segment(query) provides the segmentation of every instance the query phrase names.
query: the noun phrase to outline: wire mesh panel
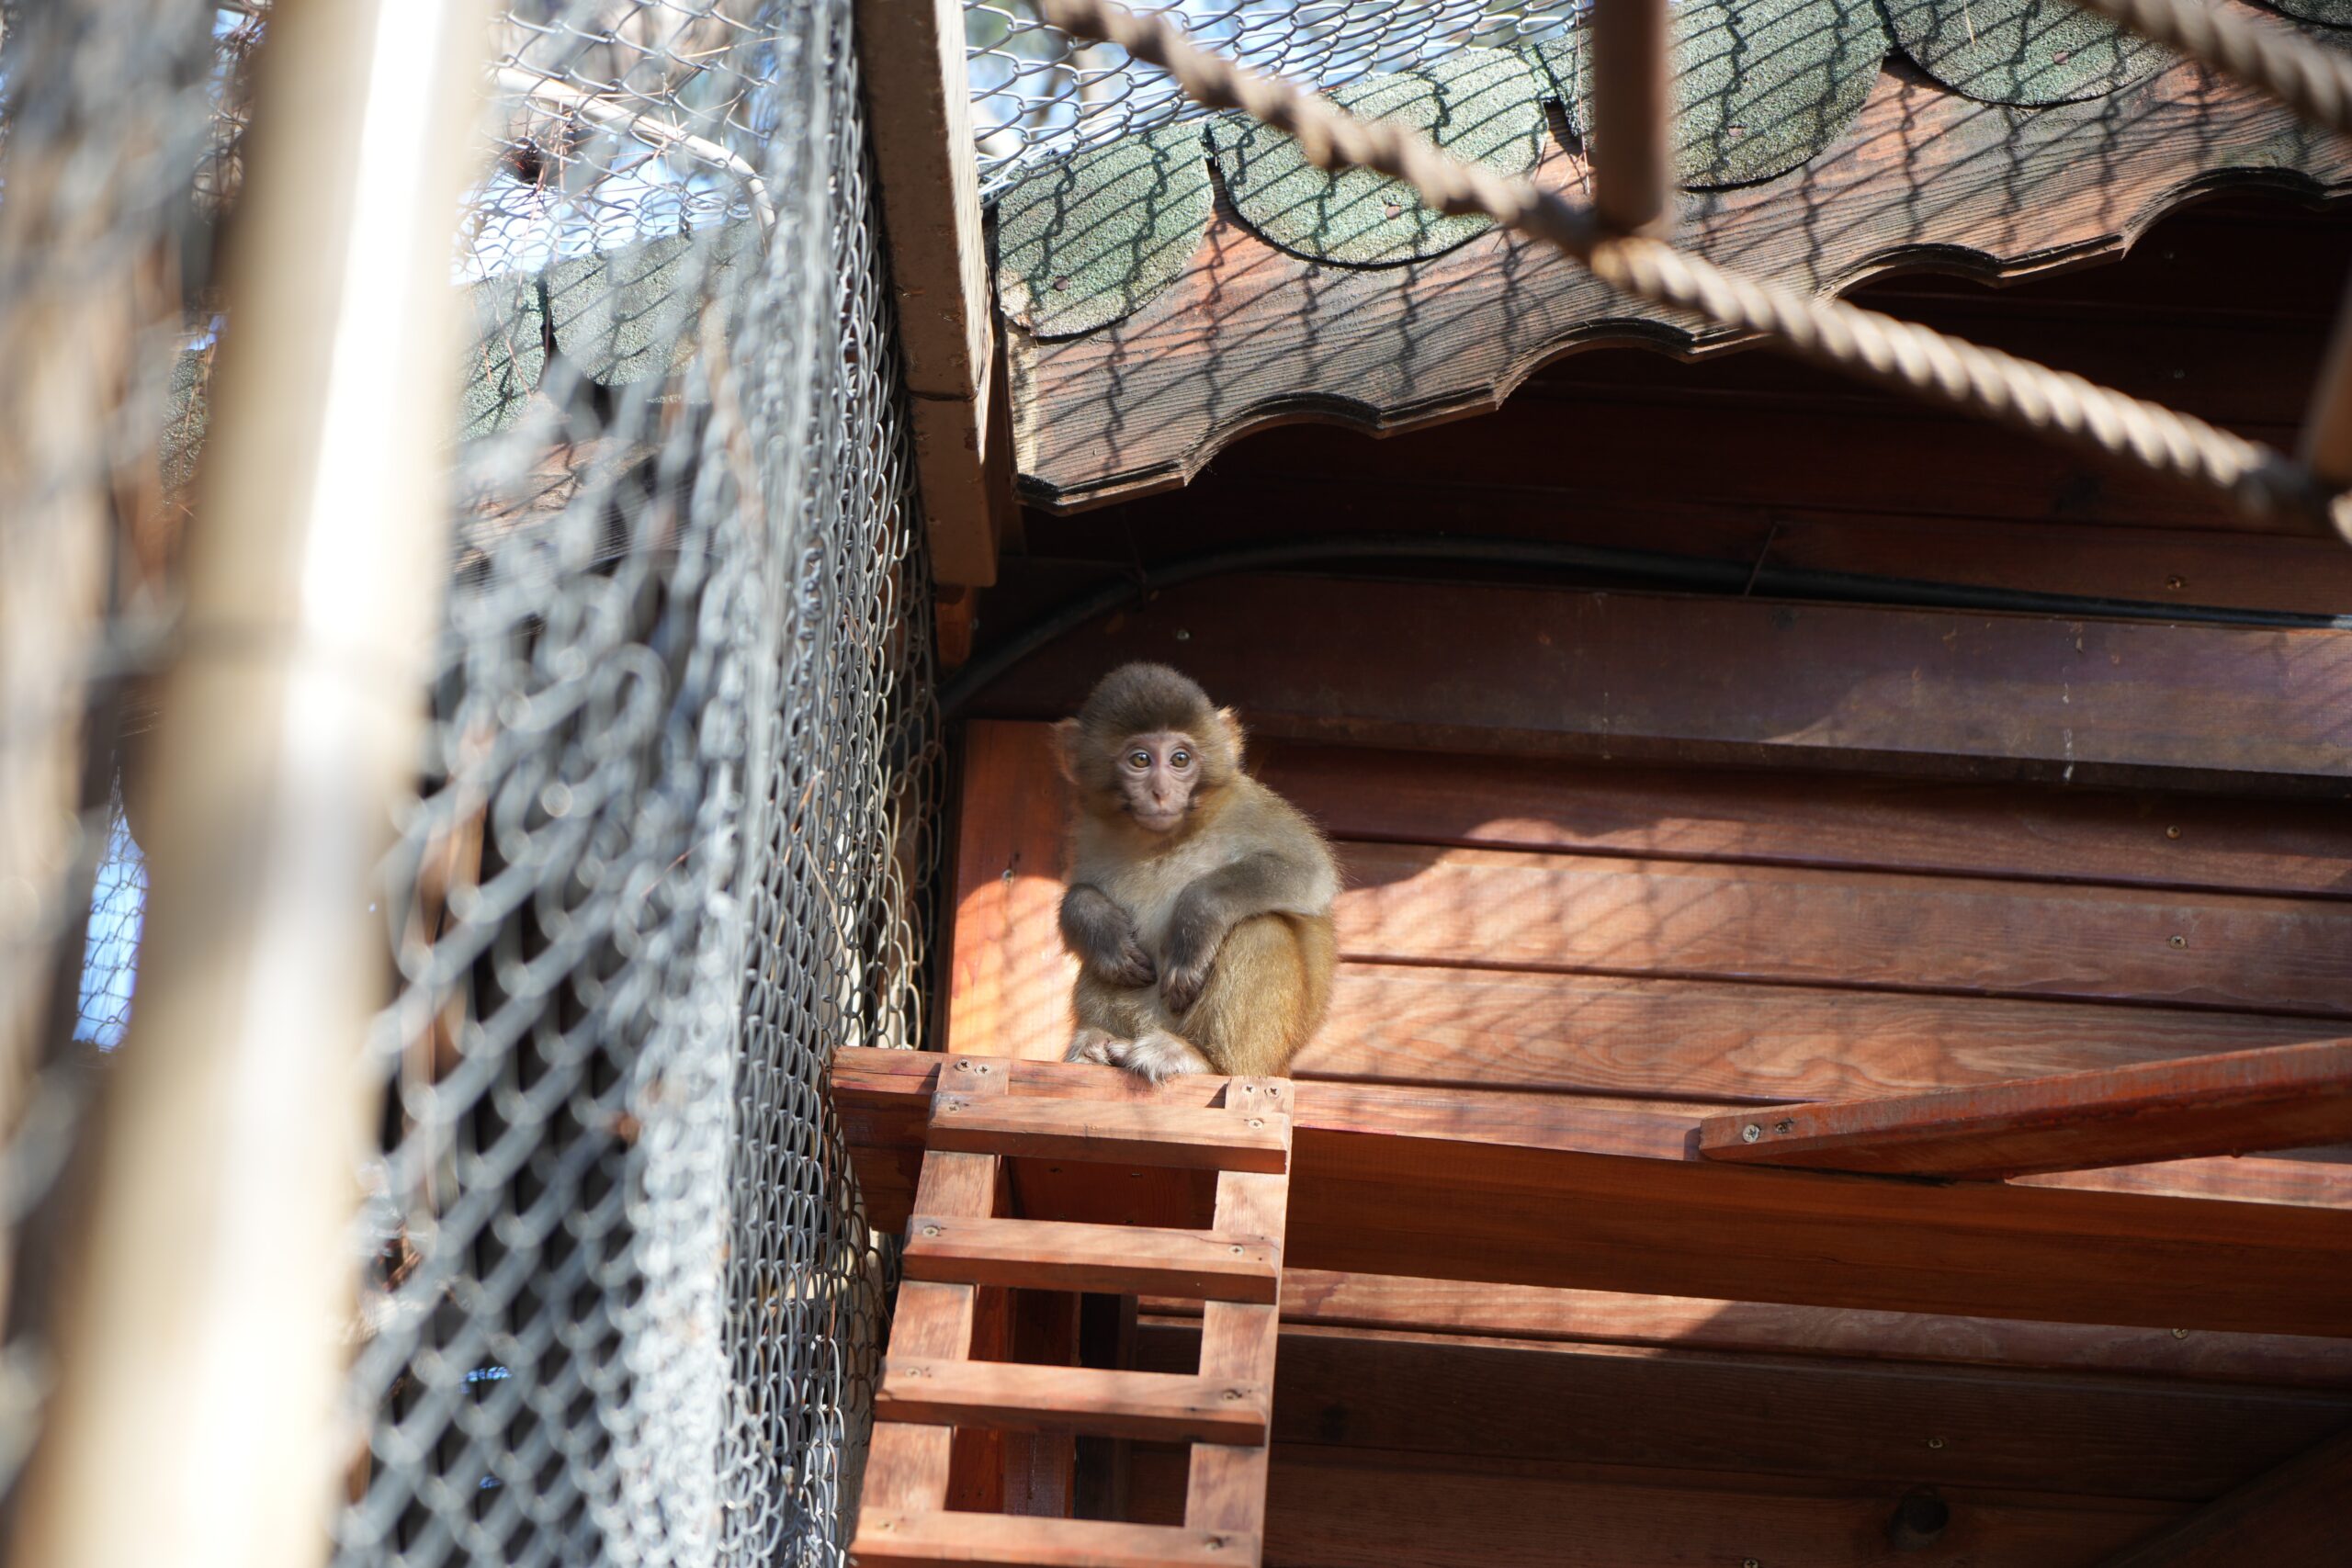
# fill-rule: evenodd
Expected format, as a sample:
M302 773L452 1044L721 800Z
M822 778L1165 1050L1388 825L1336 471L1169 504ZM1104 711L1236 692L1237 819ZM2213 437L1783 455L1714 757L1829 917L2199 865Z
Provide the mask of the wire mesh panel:
M1101 145L1134 130L1204 115L1163 73L1137 65L1116 45L1080 45L1041 20L1033 0L966 0L967 55L984 197L992 196L1030 169L1079 149ZM1173 4L1135 5L1133 10L1170 14L1198 41L1254 68L1319 86L1337 85L1374 73L1396 70L1473 45L1498 46L1559 34L1572 23L1582 0L1177 0Z
M857 1213L820 1085L839 1045L915 1043L933 848L928 595L884 308L846 0L514 6L502 33L500 165L472 202L464 258L481 332L467 370L459 537L424 792L405 827L384 903L404 986L376 1043L390 1090L368 1213L376 1264L356 1331L351 1506L338 1533L343 1564L759 1563L838 1561L878 1333L882 1261Z

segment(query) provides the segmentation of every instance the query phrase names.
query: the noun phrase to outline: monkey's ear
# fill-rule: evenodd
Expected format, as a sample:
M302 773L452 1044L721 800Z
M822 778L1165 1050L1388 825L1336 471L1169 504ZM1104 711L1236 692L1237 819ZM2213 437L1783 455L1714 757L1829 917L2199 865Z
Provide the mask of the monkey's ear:
M1078 750L1081 737L1080 721L1073 717L1060 720L1052 725L1054 756L1058 770L1064 779L1074 784L1080 783L1078 764Z
M1238 770L1242 766L1245 748L1245 732L1234 709L1228 706L1217 709L1215 716L1230 754L1231 765Z

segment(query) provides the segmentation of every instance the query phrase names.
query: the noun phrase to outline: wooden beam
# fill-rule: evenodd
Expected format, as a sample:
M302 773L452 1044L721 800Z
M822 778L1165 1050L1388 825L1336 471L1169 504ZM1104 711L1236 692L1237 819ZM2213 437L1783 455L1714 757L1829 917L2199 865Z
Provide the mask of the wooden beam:
M895 315L934 578L943 584L967 586L992 583L1001 520L1011 506L1009 457L993 402L1002 400L994 368L996 346L964 52L963 10L955 0L858 0L855 28L896 309Z
M2352 1212L2038 1186L1935 1186L1840 1174L1725 1165L1695 1155L1688 1110L1609 1100L1348 1083L1300 1082L1295 1087L1293 1175L1286 1260L1300 1268L1860 1308L2161 1327L2315 1335L2352 1335ZM939 1056L854 1047L837 1056L831 1080L870 1212L881 1229L897 1230L910 1213L907 1159L922 1145ZM1012 1099L1115 1095L1204 1106L1224 1090L1223 1079L1182 1077L1150 1089L1107 1067L1007 1061ZM1182 1172L1158 1209L1151 1171L1125 1180L1122 1205L1132 1223L1188 1224Z
M2348 1430L2227 1494L2184 1520L2102 1562L2098 1568L2245 1568L2254 1564L2318 1564L2344 1560L2347 1518L2352 1518L2352 1430Z
M2352 485L2352 294L2347 294L2332 332L2319 383L2314 390L2298 454L2321 478L2339 486Z
M1289 1325L1423 1330L1474 1337L1806 1358L2080 1373L2108 1373L2168 1381L2352 1390L2352 1339L2167 1330L1867 1311L1293 1269L1283 1279L1283 1321ZM1162 1317L1198 1310L1177 1298L1146 1298L1143 1308Z
M955 1564L968 1568L1230 1568L1257 1561L1258 1544L1254 1538L1169 1527L1063 1518L966 1513L868 1513L862 1518L858 1548L853 1558L863 1568L913 1568L928 1564Z
M1661 1564L1827 1568L1895 1568L1883 1529L1896 1496L1886 1483L1807 1477L1410 1454L1285 1443L1274 1450L1264 1561L1286 1568L1381 1568L1402 1563L1491 1568L1658 1568ZM2185 1511L2177 1502L2080 1496L2043 1487L1996 1491L1940 1488L1954 1515L1953 1535L1967 1541L1965 1555L1948 1550L1917 1561L2018 1568L2077 1568ZM1155 1450L1136 1455L1135 1506L1139 1515L1169 1507L1184 1484L1182 1456ZM2329 1559L2276 1559L2280 1568Z
M1668 0L1599 0L1592 9L1589 31L1593 64L1591 160L1593 209L1604 224L1621 232L1653 232L1670 227L1673 174L1671 119L1674 113Z
M1263 1445L1270 1418L1270 1390L1221 1377L1064 1366L1053 1367L893 1354L876 1396L875 1418L880 1421L1009 1431L1063 1431L1153 1440Z
M1464 1337L1449 1334L1337 1329L1283 1324L1272 1401L1274 1445L1327 1444L1359 1449L1832 1478L1852 1482L2050 1490L2107 1496L2204 1502L2284 1461L2352 1423L2352 1393L2185 1384L2023 1371ZM1202 1352L1199 1320L1156 1318L1140 1324L1137 1366L1164 1373L1191 1372Z
M1201 1301L1275 1302L1280 1273L1280 1245L1261 1235L1136 1226L1119 1226L1110 1236L1097 1224L1003 1218L968 1219L918 1214L910 1222L901 1269L908 1279L1114 1294L1176 1295Z
M1804 1168L1982 1179L2314 1145L2352 1139L2352 1040L2329 1040L1903 1097L1752 1110L1708 1118L1700 1124L1698 1147L1713 1160Z
M1722 763L1872 773L2342 796L2352 792L2352 708L2332 697L2352 688L2352 632L2063 620L1944 611L1476 585L1244 575L1172 588L1016 668L981 698L990 716L1052 718L1072 711L1101 671L1126 659L1181 657L1187 671L1262 732L1279 738L1451 751L1594 757L1633 762Z

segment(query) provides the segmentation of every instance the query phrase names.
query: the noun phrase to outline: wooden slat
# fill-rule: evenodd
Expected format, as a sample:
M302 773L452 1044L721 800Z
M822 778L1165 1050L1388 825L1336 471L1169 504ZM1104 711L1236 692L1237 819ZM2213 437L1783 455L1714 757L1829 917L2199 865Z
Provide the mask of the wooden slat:
M2346 1551L2346 1522L2352 1515L2352 1430L2348 1430L2227 1494L2192 1516L2100 1563L2098 1568L2235 1568L2254 1564L2316 1564L2342 1561Z
M1256 747L1252 772L1317 819L1333 837L1498 850L1551 850L1650 860L1702 860L1855 870L1912 872L2335 898L2352 897L2352 824L2337 806L2067 790L2028 790L1928 781L1610 766L1529 758L1455 756L1273 740ZM1009 746L992 747L992 790L1032 787L1016 771L1051 761Z
M1432 750L1830 769L1894 774L2337 795L2352 778L2352 708L2335 699L2352 689L2352 633L2120 623L1740 599L1244 575L1170 588L1088 636L1085 658L1032 658L984 695L989 716L1043 717L1072 711L1099 671L1127 658L1163 657L1182 640L1186 671L1270 736Z
M1287 1325L1432 1331L1474 1336L1684 1349L2129 1375L2148 1378L2352 1390L2352 1339L2132 1328L1646 1295L1293 1269L1283 1275L1283 1316ZM1146 1298L1144 1308L1159 1315L1195 1310L1175 1298Z
M1170 1527L1014 1516L867 1513L862 1517L850 1556L863 1568L913 1568L925 1564L954 1563L999 1568L1223 1568L1255 1560L1257 1542L1227 1533L1200 1531Z
M1270 1453L1265 1446L1251 1449L1195 1449L1192 1458L1184 1517L1190 1528L1261 1532L1266 1514ZM1280 1305L1210 1303L1204 1309L1199 1355L1202 1376L1247 1379L1270 1389L1275 1375ZM1282 1235L1287 1224L1288 1179L1283 1176L1229 1171L1219 1178L1216 1219L1220 1228L1252 1229ZM1245 1114L1255 1105L1274 1114L1288 1111L1293 1088L1282 1079L1236 1079L1228 1089L1228 1114Z
M1046 726L972 724L964 728L964 787L957 813L947 1032L950 1050L1058 1060L1072 1033L1070 997L1077 968L1064 953L1059 934L1060 864L1068 809Z
M1291 1138L1287 1121L1278 1116L1228 1116L1221 1111L1133 1101L981 1099L944 1092L933 1105L930 1146L973 1153L1106 1163L1130 1163L1171 1168L1281 1172L1287 1168Z
M1806 1304L2173 1328L2326 1335L2352 1333L2352 1212L2026 1185L1927 1185L1837 1174L1721 1165L1690 1152L1688 1111L1593 1100L1302 1081L1293 1086L1296 1163L1283 1253L1293 1267ZM890 1228L909 1213L896 1153L922 1140L937 1057L853 1047L837 1055L831 1083L876 1223ZM1097 1095L1117 1082L1116 1069L1018 1061L1007 1064L1014 1102L1060 1094ZM1224 1085L1178 1077L1150 1094L1173 1104L1204 1105ZM1139 1183L1132 1218L1142 1224L1188 1223L1145 1202Z
M1270 1414L1270 1390L1232 1378L913 1357L892 1353L876 1397L876 1420L1020 1431L1051 1430L1148 1439L1228 1444L1263 1444Z
M1879 1481L1896 1490L1914 1484L2029 1489L2192 1502L2212 1497L2352 1423L2352 1394L2154 1382L2009 1370L1459 1337L1450 1335L1311 1327L1284 1324L1273 1386L1273 1441L1393 1450ZM1139 1328L1138 1368L1190 1370L1202 1348L1198 1321L1154 1319Z
M920 1214L910 1221L901 1265L908 1279L1108 1293L1179 1295L1199 1300L1273 1303L1277 1298L1281 1247L1264 1235L1001 1218L978 1221Z
M888 1512L927 1512L945 1506L956 1454L952 1432L943 1427L876 1423L870 1445L863 1488L864 1507ZM890 1329L892 1353L918 1359L956 1358L970 1353L977 1322L978 1292L969 1285L907 1281L900 1286ZM922 1157L918 1198L926 1213L986 1218L996 1207L1001 1163L992 1156L935 1152ZM963 1094L977 1099L1003 1095L1010 1076L1001 1064L978 1063L958 1058L937 1063L933 1077L956 1084Z
M1274 1456L1265 1559L1284 1568L1393 1568L1405 1563L1451 1568L1736 1568L1748 1559L1772 1568L1896 1568L1907 1559L1891 1554L1884 1526L1898 1495L1885 1483L1426 1455L1394 1455L1286 1444ZM1917 1561L1979 1568L2077 1568L2185 1511L2179 1503L2075 1496L2046 1489L2003 1491L1944 1488L1954 1519L1939 1551ZM1182 1459L1155 1453L1136 1456L1136 1511L1166 1507L1183 1483Z
M1347 887L1335 912L1341 953L1350 959L1578 970L2019 996L2049 996L2352 1016L2352 904L2097 887L2026 886L1996 881L1371 844L1340 845Z
M1717 1160L1825 1169L1989 1179L2035 1173L2289 1148L2352 1138L2352 1041L2335 1040L1915 1096L1823 1105L1794 1105L1707 1118L1699 1128L1699 1151Z
M1738 1102L1861 1099L2165 1061L2218 1051L2294 1044L2341 1031L2335 1021L2148 1007L1613 976L1361 963L1341 964L1326 1024L1292 1066L1295 1077L1382 1079L1468 1089L1562 1090Z

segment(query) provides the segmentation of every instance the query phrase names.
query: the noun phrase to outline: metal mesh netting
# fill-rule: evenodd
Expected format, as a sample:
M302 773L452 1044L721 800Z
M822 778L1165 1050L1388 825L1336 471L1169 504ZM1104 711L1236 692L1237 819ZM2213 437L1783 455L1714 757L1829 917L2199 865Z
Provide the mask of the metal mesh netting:
M454 554L418 791L376 889L398 983L368 1048L388 1089L354 1256L364 1272L341 1447L352 1497L334 1531L339 1564L762 1563L840 1562L879 1330L884 1260L862 1221L821 1084L839 1046L918 1043L936 811L928 581L896 377L847 0L522 0L499 14L492 172L470 193L452 275L472 310L473 346L452 378ZM117 171L86 249L44 261L69 280L96 254L178 257L235 187L244 55L266 37L267 6L175 0L60 0L57 27L9 28L0 59L24 145L43 90L91 118L55 140ZM36 943L62 976L52 1034L94 1060L121 1036L137 959L139 789L138 759L96 746L74 865ZM212 315L207 280L175 278L129 359L140 373L71 479L119 508L127 467L175 504L199 466L210 355L237 327ZM110 604L79 668L88 707L161 660L171 587L162 568L132 615ZM29 1166L72 1143L71 1115L10 1143L11 1204L30 1204ZM27 256L12 254L0 329L20 317ZM0 1461L38 1419L28 1401L0 1434ZM131 778L127 817L111 785L118 760ZM10 165L0 214L26 189Z
M514 7L498 83L513 96L503 164L473 206L479 342L465 418L496 433L465 449L459 564L444 648L429 786L403 837L388 908L406 987L380 1042L391 1086L375 1219L380 1263L355 1378L356 1409L372 1419L366 1495L342 1523L342 1563L739 1563L837 1560L882 1296L877 1256L854 1207L820 1084L840 1044L913 1044L931 847L928 596L885 318L846 0Z
M1116 45L1075 45L1068 36L1040 20L1033 0L966 0L967 57L984 198L993 196L1031 169L1082 148L1102 145L1135 130L1208 113L1189 102L1167 74L1136 63ZM1333 86L1378 72L1397 70L1472 45L1496 46L1562 33L1589 0L1177 0L1172 4L1136 4L1131 9L1169 14L1198 42L1250 66L1317 86Z

